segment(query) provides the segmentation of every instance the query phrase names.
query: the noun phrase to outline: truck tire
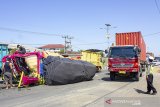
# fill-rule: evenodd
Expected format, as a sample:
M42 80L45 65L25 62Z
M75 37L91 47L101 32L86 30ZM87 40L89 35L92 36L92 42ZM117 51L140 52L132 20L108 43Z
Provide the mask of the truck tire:
M110 80L113 81L115 80L115 73L114 72L110 72Z
M142 72L145 72L146 68L146 65L141 65L141 68Z
M140 77L142 77L142 71L140 74Z
M138 81L139 81L139 76L140 78L139 72L136 72L135 75L135 80Z
M142 77L143 69L142 71L142 66L140 66L139 75L141 77Z

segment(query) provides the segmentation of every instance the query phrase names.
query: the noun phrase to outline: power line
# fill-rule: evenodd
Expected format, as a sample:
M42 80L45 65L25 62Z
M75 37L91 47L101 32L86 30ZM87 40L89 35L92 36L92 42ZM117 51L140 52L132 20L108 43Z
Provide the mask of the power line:
M160 34L160 32L156 32L154 33L143 35L143 37L146 37L154 35Z
M96 45L107 44L109 42L100 42L96 43L92 43L80 44L73 44L76 45ZM160 34L160 32L156 32L154 33L143 35L143 37L149 37L153 35ZM112 42L116 42L114 41L109 41Z
M78 47L73 45L73 47L77 48L81 50L84 50Z
M32 31L29 31L16 29L8 28L0 27L0 30L4 30L14 32L27 33L37 34L42 35L49 36L53 36L66 37L63 35L54 34L46 33ZM105 44L109 42L100 42L98 43L93 43L79 44L74 44L77 45L92 45ZM160 34L160 32L155 32L157 33L146 34L148 35L143 35L143 37L148 37L153 35ZM23 43L23 45L47 45L45 44L33 44ZM19 44L21 43L16 43ZM156 3L157 3L158 2L156 2ZM72 38L71 37L71 39L72 39ZM156 0L155 0L155 1L156 1Z
M75 47L75 45L93 45L103 44L107 44L109 42L100 42L98 43L92 43L80 44L73 44L73 47ZM9 43L11 44L15 44L28 45L47 45L49 43L39 44L34 43L36 44L24 43L17 43L13 42L15 43ZM112 41L110 42L114 42L116 41ZM63 38L65 38L64 36ZM67 39L67 38L66 37L66 39ZM67 40L66 41L67 43ZM66 47L67 47L67 46L66 45ZM78 46L76 46L76 47L77 47Z
M105 44L109 42L100 42L98 43L92 43L80 44L73 44L76 45L92 45L101 44Z
M90 43L78 44L74 44L74 46L77 45L96 45L107 44L109 42L98 42L96 43ZM145 37L143 38L152 36L153 37L152 35L155 35L160 34L160 32L154 32L156 33L152 33L148 34L142 36ZM34 44L22 43L22 45L46 45L48 43L44 44ZM66 37L66 39L68 38L66 36L63 36L63 38ZM114 41L109 41L112 42L116 42ZM19 43L14 43L17 44L21 44ZM67 40L65 41L67 42ZM13 42L12 44L14 44Z
M75 38L73 39L79 42L86 43L88 41L77 38Z
M160 15L160 9L158 5L157 0L154 0L158 11Z
M45 44L35 44L23 43L8 43L11 44L15 44L28 45L47 45L47 43Z
M3 30L13 32L26 33L35 34L49 36L65 36L63 35L55 34L45 33L32 31L22 30L10 28L0 27L0 30Z

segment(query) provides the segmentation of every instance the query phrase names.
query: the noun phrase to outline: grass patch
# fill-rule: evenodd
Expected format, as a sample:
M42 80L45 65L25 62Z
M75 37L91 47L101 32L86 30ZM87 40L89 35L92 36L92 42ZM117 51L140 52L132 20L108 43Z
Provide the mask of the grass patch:
M160 73L160 66L155 66L154 68L153 66L153 71L157 73Z

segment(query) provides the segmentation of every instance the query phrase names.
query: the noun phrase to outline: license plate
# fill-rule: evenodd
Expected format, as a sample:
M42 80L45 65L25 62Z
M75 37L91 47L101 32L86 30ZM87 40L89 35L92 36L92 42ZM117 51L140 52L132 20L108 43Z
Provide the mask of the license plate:
M126 74L126 71L119 71L120 74Z

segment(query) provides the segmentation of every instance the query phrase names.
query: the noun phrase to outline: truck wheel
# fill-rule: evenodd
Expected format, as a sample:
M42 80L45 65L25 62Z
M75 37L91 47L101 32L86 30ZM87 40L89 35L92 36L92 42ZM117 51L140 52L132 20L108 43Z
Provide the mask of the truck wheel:
M139 81L139 72L135 73L135 80L138 81Z
M111 81L114 81L115 79L115 73L114 72L110 72L110 77Z
M141 66L142 68L141 67L143 73L144 72L146 71L146 65Z
M140 73L140 77L142 77L142 73Z
M138 73L141 78L143 73L142 68L140 68L139 73Z

